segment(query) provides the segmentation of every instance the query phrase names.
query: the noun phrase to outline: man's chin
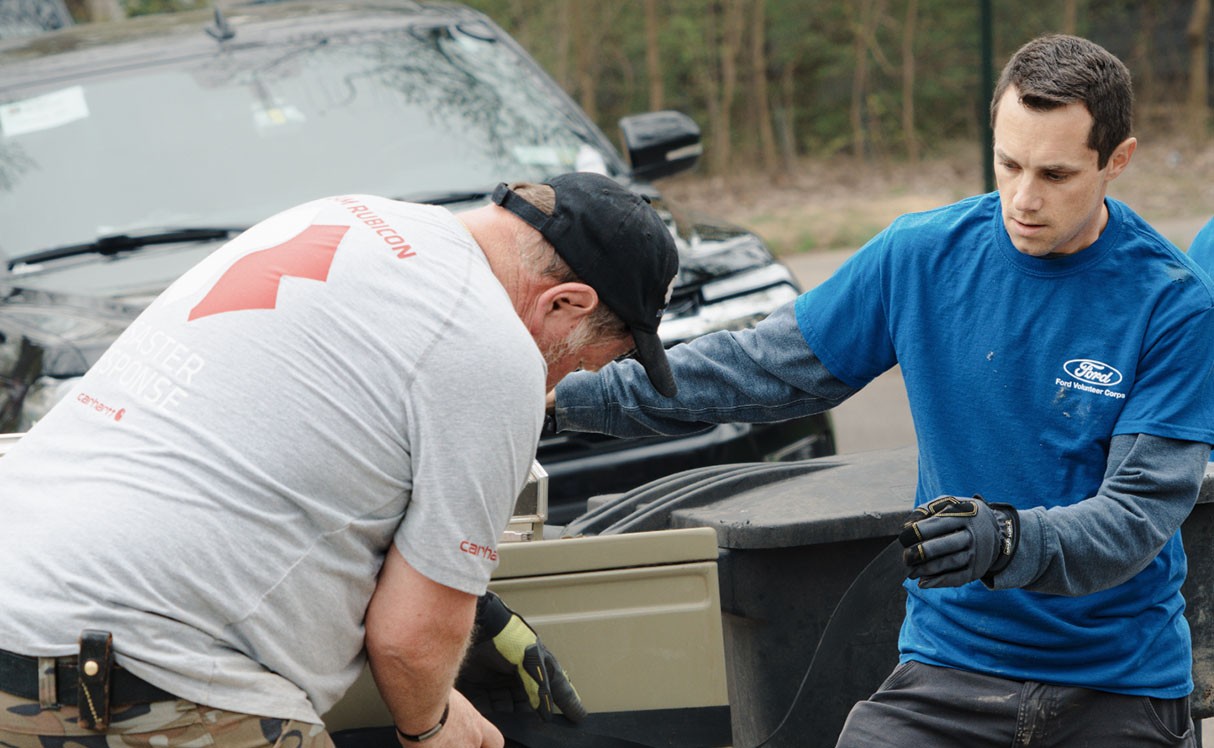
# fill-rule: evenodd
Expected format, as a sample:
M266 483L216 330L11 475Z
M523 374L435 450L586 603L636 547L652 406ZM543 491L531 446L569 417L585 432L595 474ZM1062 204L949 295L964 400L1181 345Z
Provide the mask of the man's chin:
M1050 249L1042 245L1035 243L1013 241L1013 245L1019 252L1028 256L1040 258L1049 256L1054 253Z
M1053 245L1039 237L1028 237L1017 231L1014 227L1010 227L1008 231L1009 238L1016 250L1023 254L1034 257L1044 257L1051 254L1054 250Z

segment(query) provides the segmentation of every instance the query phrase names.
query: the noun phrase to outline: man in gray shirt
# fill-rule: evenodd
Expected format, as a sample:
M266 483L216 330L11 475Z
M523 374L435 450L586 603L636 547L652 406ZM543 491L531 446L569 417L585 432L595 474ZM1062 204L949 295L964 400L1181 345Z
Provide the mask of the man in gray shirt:
M436 746L502 746L503 738L453 686L477 607L497 561L497 541L529 470L542 424L544 392L569 371L600 366L634 347L663 389L672 383L656 328L678 265L669 228L646 202L604 176L568 173L542 185L499 186L492 203L464 214L368 196L335 196L297 206L258 224L213 254L167 289L114 344L66 398L0 461L0 600L0 743L37 746L44 735L102 744L107 735L178 745L203 739L273 743L292 733L309 746L329 743L320 718L356 679L366 656L402 740Z

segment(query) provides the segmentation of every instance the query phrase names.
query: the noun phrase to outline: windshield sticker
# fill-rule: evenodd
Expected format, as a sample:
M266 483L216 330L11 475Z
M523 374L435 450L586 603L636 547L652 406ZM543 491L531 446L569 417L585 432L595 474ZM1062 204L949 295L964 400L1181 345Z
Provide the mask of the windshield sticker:
M578 150L575 165L575 170L581 172L591 172L607 176L607 166L602 154L596 149L584 143Z
M561 156L555 148L547 146L539 146L519 145L512 148L516 160L523 165L536 166L542 166L566 169L568 164L563 163Z
M254 103L253 110L254 123L258 130L265 130L295 123L301 123L306 121L306 116L296 107L292 105L276 105L262 106Z
M88 117L89 113L83 90L79 85L24 100L0 105L0 129L7 138L55 128Z

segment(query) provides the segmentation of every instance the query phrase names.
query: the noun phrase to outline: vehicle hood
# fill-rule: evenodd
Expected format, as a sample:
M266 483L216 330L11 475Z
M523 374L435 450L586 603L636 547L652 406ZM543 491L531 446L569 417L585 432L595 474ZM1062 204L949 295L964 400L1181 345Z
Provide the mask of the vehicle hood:
M0 342L0 346L8 346L0 357L0 378L11 377L18 358L37 355L39 374L61 378L82 375L136 316L175 279L221 245L222 241L148 247L114 256L86 255L29 267L18 266L16 273L0 274ZM676 240L680 254L680 266L674 300L694 295L703 283L774 261L758 239L744 229L695 214L680 215ZM24 355L17 352L21 340L28 349Z

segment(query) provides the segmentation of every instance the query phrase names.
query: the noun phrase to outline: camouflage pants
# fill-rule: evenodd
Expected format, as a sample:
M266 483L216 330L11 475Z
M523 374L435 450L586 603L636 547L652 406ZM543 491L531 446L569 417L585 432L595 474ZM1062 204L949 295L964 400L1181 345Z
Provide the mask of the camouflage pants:
M39 703L0 692L0 748L206 748L213 745L222 748L333 748L333 741L322 725L262 717L214 709L183 700L118 706L113 707L110 728L105 734L79 728L76 706L64 706L58 709L43 709Z

